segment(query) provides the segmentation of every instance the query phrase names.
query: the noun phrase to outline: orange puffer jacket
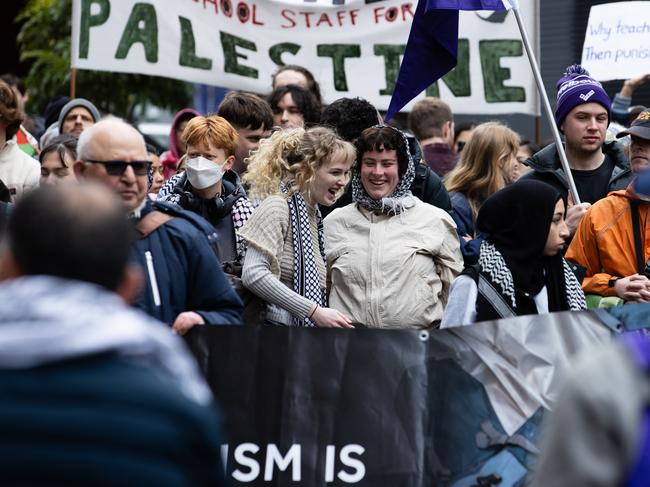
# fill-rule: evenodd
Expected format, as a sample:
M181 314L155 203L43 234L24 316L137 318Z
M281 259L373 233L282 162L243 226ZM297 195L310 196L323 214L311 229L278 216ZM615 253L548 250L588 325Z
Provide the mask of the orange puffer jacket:
M626 277L637 273L637 268L630 202L633 197L629 189L609 193L607 197L595 203L584 216L570 245L566 254L567 260L586 268L586 275L582 285L584 292L606 296L616 296L614 289L608 285L610 280L619 277ZM642 203L639 207L639 220L644 251L644 263L650 256L650 222L648 218L650 203Z

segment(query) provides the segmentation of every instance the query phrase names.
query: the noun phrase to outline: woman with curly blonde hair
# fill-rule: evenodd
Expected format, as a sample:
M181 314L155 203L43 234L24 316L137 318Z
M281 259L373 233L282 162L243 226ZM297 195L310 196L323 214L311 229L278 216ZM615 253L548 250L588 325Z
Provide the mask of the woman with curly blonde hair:
M462 151L459 163L446 177L444 182L451 199L459 234L463 240L461 248L466 266L475 264L478 260L479 250L482 239L476 234L475 225L478 211L483 202L490 196L513 182L513 171L519 146L519 136L508 127L498 122L487 122L477 126Z
M248 171L243 181L250 185L250 194L253 199L264 200L238 234L246 240L248 247L242 275L243 285L267 302L266 324L289 326L351 327L350 320L338 311L327 307L325 262L322 223L318 205L332 206L347 183L356 154L353 145L340 139L330 129L314 128L309 130L295 129L278 131L260 143L260 147L249 159Z

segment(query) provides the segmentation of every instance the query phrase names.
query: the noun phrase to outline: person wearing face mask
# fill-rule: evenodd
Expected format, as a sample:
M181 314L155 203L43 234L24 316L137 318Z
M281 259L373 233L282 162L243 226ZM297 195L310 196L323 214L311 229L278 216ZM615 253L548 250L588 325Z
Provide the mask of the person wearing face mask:
M252 213L252 207L241 184L239 177L232 169L239 140L236 130L222 117L212 115L207 117L199 116L192 118L188 123L183 134L187 146L185 171L172 177L159 192L158 200L176 204L187 210L201 215L215 227L219 236L218 247L219 257L222 263L231 262L242 263L245 251L244 241L236 235L236 230L242 227Z
M468 267L454 282L441 326L450 327L516 316L567 310L580 310L586 308L585 298L579 282L570 266L562 257L562 251L570 233L565 222L566 202L559 190L545 183L529 180L517 183L497 192L485 201L478 213L477 228L486 237L481 244L478 264Z
M331 129L315 128L307 131L303 129L290 129L277 131L269 138L261 141L259 150L252 155L244 181L250 185L252 197L264 200L238 234L246 240L248 247L243 269L242 282L250 290L268 303L266 310L266 323L270 325L351 328L350 319L335 308L328 308L326 290L327 279L324 252L320 205L330 206L334 203L347 183L355 155L353 146L337 137Z
M356 141L358 165L353 169L352 186L353 204L334 210L325 220L325 247L330 278L330 304L350 317L354 325L385 329L404 328L428 328L436 326L441 318L452 280L462 269L462 260L455 225L450 215L443 210L423 202L411 193L410 188L415 175L415 165L405 134L394 128L386 126L377 126L365 129Z
M629 302L650 302L650 196L650 110L641 112L630 128L619 133L617 137L630 136L630 162L635 178L626 189L612 192L605 198L595 203L587 212L580 223L566 255L567 259L584 268L586 272L582 285L591 308L601 306L605 303L618 304L622 301Z

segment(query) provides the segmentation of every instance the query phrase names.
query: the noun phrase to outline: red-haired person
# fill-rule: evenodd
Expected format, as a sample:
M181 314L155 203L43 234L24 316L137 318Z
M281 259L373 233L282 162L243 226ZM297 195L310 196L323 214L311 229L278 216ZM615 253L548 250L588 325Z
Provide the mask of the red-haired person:
M166 182L158 195L159 200L174 203L207 219L216 229L220 237L218 244L220 262L242 262L244 253L245 245L236 232L248 219L252 212L252 208L236 172L232 170L239 141L238 133L224 118L214 115L205 117L199 116L190 119L182 135L186 145L186 162L185 171L176 175Z

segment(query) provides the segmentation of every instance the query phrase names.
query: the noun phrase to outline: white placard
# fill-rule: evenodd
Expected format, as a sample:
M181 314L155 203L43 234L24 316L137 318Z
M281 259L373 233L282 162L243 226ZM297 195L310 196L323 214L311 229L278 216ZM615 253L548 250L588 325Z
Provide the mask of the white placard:
M650 1L630 1L604 4L591 7L583 48L582 64L595 79L602 81L633 78L650 72Z
M311 70L319 81L326 103L341 97L362 96L381 109L388 108L403 48L406 43L416 3L402 0L319 0L315 1L267 0L73 0L72 66L81 69L147 74L224 87L266 93L270 92L271 75L280 63L302 65ZM465 43L465 56L459 56L459 67L452 81L439 82L439 95L450 103L455 113L489 114L508 113L539 113L533 77L512 12L462 12L460 26L461 43ZM537 0L525 1L521 12L527 22L530 36L536 38Z

